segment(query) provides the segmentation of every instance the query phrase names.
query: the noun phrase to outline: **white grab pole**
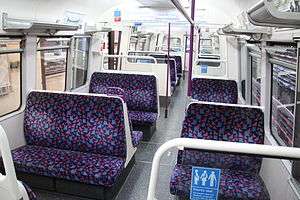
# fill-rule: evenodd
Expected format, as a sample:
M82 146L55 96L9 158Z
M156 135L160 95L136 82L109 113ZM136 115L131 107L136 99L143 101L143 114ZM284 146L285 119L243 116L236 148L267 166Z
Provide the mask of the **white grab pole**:
M147 200L156 200L155 193L157 182L159 170L159 166L161 158L166 151L170 149L175 147L180 149L187 148L210 151L226 153L233 153L253 155L281 159L300 159L300 148L285 147L279 146L261 145L255 144L235 143L231 142L217 141L183 138L178 138L169 141L162 145L157 151L154 156L152 166L149 185L148 192Z

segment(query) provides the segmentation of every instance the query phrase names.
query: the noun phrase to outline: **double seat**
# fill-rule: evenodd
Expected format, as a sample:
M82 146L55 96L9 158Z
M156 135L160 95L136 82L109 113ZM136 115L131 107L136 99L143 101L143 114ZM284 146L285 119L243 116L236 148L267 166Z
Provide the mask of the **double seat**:
M213 102L222 103L233 104L237 104L238 102L238 87L236 81L232 80L213 79L205 78L193 78L192 81L192 99L200 101Z
M142 132L132 132L130 129L126 104L124 103L123 99L117 96L113 96L90 94L84 95L80 94L33 91L28 95L24 118L24 133L26 141L26 145L12 151L12 155L16 170L19 179L23 180L33 187L92 198L101 199L113 199L119 190L130 170L134 164L134 155L138 144L142 137Z
M142 131L144 134L143 140L150 140L152 136L156 129L156 122L159 116L159 104L158 91L157 80L154 75L133 73L106 71L108 72L96 72L92 75L90 83L89 92L99 94L115 94L123 98L127 105L130 123L132 122L133 130Z
M179 196L182 199L188 199L190 194L192 166L195 166L221 169L221 173L219 195L219 200L270 200L269 194L262 179L259 174L262 162L262 158L244 155L238 155L208 152L192 149L185 149L178 152L177 163L171 176L170 189L171 194ZM264 116L261 109L254 107L224 106L224 104L198 103L193 103L189 105L183 125L181 136L183 138L189 138L221 141L256 144L264 144Z

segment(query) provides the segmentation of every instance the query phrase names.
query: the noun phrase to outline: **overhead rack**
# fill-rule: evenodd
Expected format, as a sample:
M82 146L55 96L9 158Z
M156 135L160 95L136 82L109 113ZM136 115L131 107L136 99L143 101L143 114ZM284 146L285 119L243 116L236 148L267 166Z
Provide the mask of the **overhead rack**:
M68 24L54 23L44 22L31 20L27 20L19 19L9 18L7 13L2 13L2 27L4 31L8 32L12 32L33 33L43 33L54 34L58 32L59 31L74 31L78 30L79 26L69 25Z
M243 35L252 37L256 35L270 35L272 34L271 31L270 31L263 29L238 29L233 26L233 24L229 24L221 29L221 30L224 34L233 35Z
M300 13L298 12L286 12L280 11L277 9L273 0L263 0L257 4L249 10L248 10L247 14L250 22L255 25L258 26L265 26L283 28L300 28Z

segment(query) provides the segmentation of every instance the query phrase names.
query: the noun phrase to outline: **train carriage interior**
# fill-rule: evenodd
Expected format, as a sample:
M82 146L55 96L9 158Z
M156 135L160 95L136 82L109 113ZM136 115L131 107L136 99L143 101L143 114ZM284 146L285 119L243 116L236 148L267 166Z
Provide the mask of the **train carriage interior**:
M74 1L0 0L0 190L0 200L210 200L300 200L300 0L98 0Z

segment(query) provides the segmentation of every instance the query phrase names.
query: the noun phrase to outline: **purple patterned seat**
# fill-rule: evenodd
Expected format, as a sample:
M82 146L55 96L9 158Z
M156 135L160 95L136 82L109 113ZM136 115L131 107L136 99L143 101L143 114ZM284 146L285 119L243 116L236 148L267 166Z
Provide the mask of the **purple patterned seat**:
M192 98L199 101L214 102L236 104L238 103L238 92L237 85L236 81L232 80L209 79L204 78L194 78L192 81Z
M191 167L196 166L220 168L222 171L219 199L258 199L269 200L269 195L264 184L259 175L262 159L257 157L253 157L218 153L211 153L190 149L186 149L178 152L177 164L171 178L170 189L172 194L188 198L191 179ZM260 109L254 108L238 107L219 105L192 103L188 109L183 125L181 137L222 141L259 144L264 144L264 117L263 113Z
M157 92L156 77L151 75L132 74L114 73L108 73L98 72L93 74L91 79L90 86L90 93L99 93L99 88L108 87L117 87L122 89L125 93L125 97L129 113L129 117L134 125L154 124L156 122L158 115L158 101Z
M170 62L170 77L171 81L170 79L171 85L174 89L175 88L177 84L177 74L176 67L176 63L174 59L171 59Z
M222 169L221 174L219 195L218 199L223 200L240 200L244 199L249 200L270 200L266 187L261 187L264 186L263 181L259 175L239 170L234 170ZM171 193L181 197L189 199L190 190L191 184L191 176L192 166L186 165L179 165L178 163L173 171L171 180L170 185L170 189Z
M120 98L113 97L95 96L48 92L32 92L28 95L24 119L24 133L27 145L17 149L12 152L14 162L16 167L16 171L62 179L107 187L111 187L124 169L127 156L127 151L125 125L124 112L123 108L124 104Z
M182 60L181 56L172 56L172 58L174 58L176 62L177 77L180 78L182 77L183 70L182 65Z
M86 153L75 151L64 150L38 146L28 145L17 149L13 153L13 158L17 171L50 177L60 178L73 181L77 181L82 183L105 186L109 187L113 186L119 176L124 168L125 159L119 157L96 154Z
M126 96L125 92L122 88L116 87L103 87L99 86L95 87L95 93L100 94L105 94L109 96L117 96L121 97L126 103Z

